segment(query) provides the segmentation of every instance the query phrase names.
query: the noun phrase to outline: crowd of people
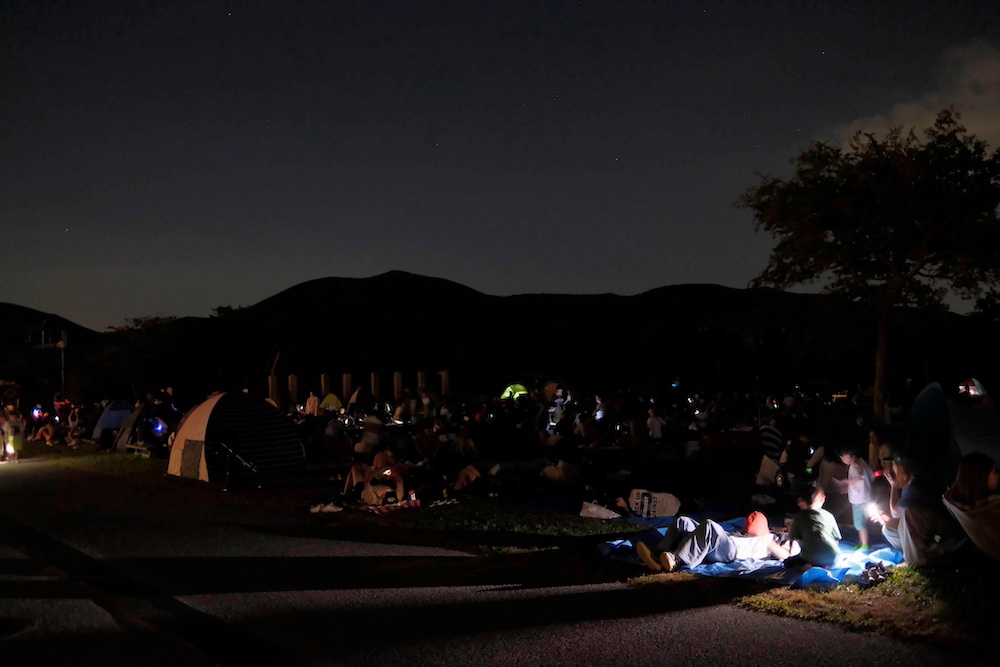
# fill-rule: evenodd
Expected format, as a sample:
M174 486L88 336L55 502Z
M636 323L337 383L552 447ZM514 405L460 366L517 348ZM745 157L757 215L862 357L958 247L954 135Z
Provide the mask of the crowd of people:
M842 538L841 526L855 529L858 550L869 551L876 539L901 552L907 563L920 566L966 542L1000 560L1000 504L995 461L984 453L969 454L960 464L953 479L942 481L936 470L942 464L909 446L904 415L892 426L860 426L864 407L851 403L830 405L801 394L714 394L674 389L661 395L593 395L581 400L559 385L542 391L503 398L457 399L437 396L427 389L402 394L391 406L374 399L322 405L313 391L301 406L289 406L289 416L303 442L310 466L325 468L336 487L325 507L339 509L351 503L373 506L405 505L471 495L552 493L600 504L614 512L630 513L625 498L639 486L680 496L682 512L698 506L703 498L739 492L758 510L772 512L778 524L766 540L738 540L711 521L700 522L682 513L661 544L638 546L640 559L657 572L750 553L781 559L791 567L830 566ZM10 408L0 418L4 461L16 461L26 441L75 446L88 416L68 403L25 417ZM708 450L712 433L739 434L722 449ZM756 471L742 467L748 455L760 463Z
M641 481L671 492L681 479L705 486L702 497L723 491L708 478L688 474L734 464L730 458L712 459L699 449L713 430L724 428L741 433L754 442L761 469L746 476L759 509L788 517L787 524L767 533L773 540L730 541L713 521L698 522L683 513L660 545L637 545L639 559L657 572L707 561L723 562L741 554L766 554L795 568L831 566L840 552L841 527L852 527L857 537L856 550L870 551L875 540L901 552L907 564L920 566L961 545L967 534L999 558L995 471L981 476L984 482L971 484L965 464L948 490L926 469L936 464L907 449L905 420L898 418L896 429L880 426L860 429L859 412L789 397L679 395L664 403L642 398L631 402L594 396L592 401L578 401L558 390L543 399L533 396L473 403L444 401L424 391L408 402L400 401L382 419L369 414L352 432L340 418L315 414L302 417L303 431L322 434L312 442L333 461L348 456L351 466L340 478L336 503L404 503L414 498L436 500L466 493L486 495L521 487L537 494L547 490L597 502L616 512L629 513L623 500L654 456L663 464ZM697 506L695 494L682 492L685 509ZM630 452L615 458L610 452Z
M851 525L857 533L856 551L870 552L874 536L902 555L902 564L917 567L932 564L947 554L963 554L1000 560L1000 476L995 459L982 450L962 455L952 474L948 459L955 453L950 443L938 443L934 448L918 447L905 428L891 433L881 428L873 428L862 447L842 442L834 447L835 456L827 457L823 443L830 434L817 438L812 426L787 439L781 432L781 419L772 416L758 430L762 455L762 470L775 471L771 489L789 482L784 469L797 459L795 482L797 511L790 514L785 526L750 529L728 534L720 524L680 515L658 544L636 543L636 557L655 573L707 563L730 563L742 558L779 560L787 568L800 571L813 567L830 568L836 565L844 547L843 526ZM847 504L828 506L831 495L840 495ZM987 402L976 405L976 409L993 410ZM803 441L814 446L801 447Z

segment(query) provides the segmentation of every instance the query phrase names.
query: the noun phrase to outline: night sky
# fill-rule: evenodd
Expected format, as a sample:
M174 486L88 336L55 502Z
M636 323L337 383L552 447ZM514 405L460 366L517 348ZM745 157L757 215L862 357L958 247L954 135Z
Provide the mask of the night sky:
M302 281L330 276L364 278L394 269L449 279L489 294L641 292L666 285L698 283L743 287L765 266L773 239L753 231L751 214L733 203L762 173L789 174L789 160L816 138L839 142L855 127L928 126L938 110L953 104L970 130L996 147L1000 144L1000 2L972 2L474 2L116 2L5 2L0 8L0 148L4 173L0 181L0 300L51 312L98 330L141 316L207 316L216 305L252 305Z

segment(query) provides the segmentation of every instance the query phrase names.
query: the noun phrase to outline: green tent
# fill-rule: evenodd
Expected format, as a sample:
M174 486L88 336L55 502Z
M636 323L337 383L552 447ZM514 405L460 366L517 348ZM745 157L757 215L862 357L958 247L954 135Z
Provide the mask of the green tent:
M523 396L528 396L528 390L523 385L515 383L508 386L500 396L500 400L515 400Z
M340 399L334 393L328 393L320 404L320 408L323 410L337 412L343 407Z

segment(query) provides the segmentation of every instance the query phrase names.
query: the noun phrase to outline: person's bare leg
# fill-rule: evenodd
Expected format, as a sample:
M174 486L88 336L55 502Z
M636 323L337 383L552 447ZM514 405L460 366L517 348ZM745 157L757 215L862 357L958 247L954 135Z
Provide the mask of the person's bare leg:
M364 463L356 463L351 468L346 478L343 494L346 496L358 483L366 482L371 479L373 473L368 465Z
M470 484L481 476L478 470L473 466L467 466L458 473L454 486L455 490L460 490Z

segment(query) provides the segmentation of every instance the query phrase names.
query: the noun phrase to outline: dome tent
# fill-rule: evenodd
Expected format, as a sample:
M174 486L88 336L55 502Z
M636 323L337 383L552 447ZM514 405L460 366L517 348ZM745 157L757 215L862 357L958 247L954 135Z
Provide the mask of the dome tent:
M324 399L320 402L320 409L328 411L337 412L343 407L343 405L339 397L332 393L328 393Z
M518 383L514 383L507 386L500 396L500 400L516 400L523 396L528 396L529 392L524 385Z
M134 408L132 404L127 401L119 399L113 401L106 405L93 429L92 436L94 440L100 440L107 437L104 431L110 431L109 435L118 431L118 430L131 414ZM111 435L109 442L113 436Z
M137 421L141 424L141 420L144 409L143 407L138 407L131 412L120 425L114 440L112 448L117 451L124 452L128 451L129 447L137 443L140 439L137 435Z
M167 474L207 481L223 481L228 469L263 475L297 471L305 467L304 448L292 425L284 415L265 400L248 394L231 392L220 392L212 395L186 413L177 429L170 452Z

